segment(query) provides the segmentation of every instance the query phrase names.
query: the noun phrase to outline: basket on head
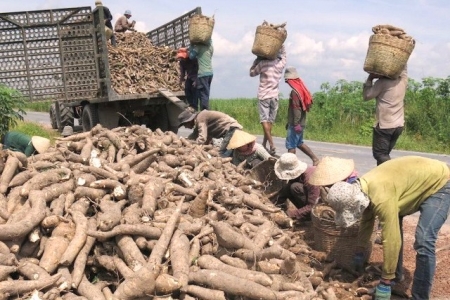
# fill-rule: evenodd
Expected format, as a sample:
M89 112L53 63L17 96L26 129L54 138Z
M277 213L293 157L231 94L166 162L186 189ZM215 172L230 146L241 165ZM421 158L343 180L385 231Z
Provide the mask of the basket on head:
M269 59L275 59L277 55L287 36L287 32L283 26L277 27L263 24L258 26L257 27L254 42L252 48L252 53L259 56Z
M213 17L212 18L202 15L196 14L189 19L189 39L191 43L207 43L211 39L215 21Z
M315 250L327 253L330 259L334 259L339 267L348 270L353 270L353 259L354 255L358 250L358 234L360 221L347 228L340 227L336 225L334 219L335 211L328 205L321 203L314 206L311 214L314 231L314 246ZM370 240L365 246L365 260L367 261L370 257L372 249L372 244L375 239L377 224L374 224L374 230Z
M369 46L363 68L366 72L384 76L394 79L398 78L404 69L411 54L415 46L415 42L414 39L403 39L387 34L373 34L369 40Z

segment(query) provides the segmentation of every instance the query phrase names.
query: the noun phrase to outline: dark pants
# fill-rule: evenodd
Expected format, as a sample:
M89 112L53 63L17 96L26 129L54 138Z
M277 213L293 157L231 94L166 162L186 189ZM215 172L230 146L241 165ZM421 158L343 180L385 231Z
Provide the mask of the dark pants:
M223 137L223 138L219 151L219 155L220 153L221 157L231 157L233 153L233 150L228 150L227 147L235 130L238 128L234 127L231 127L228 131Z
M290 182L283 187L278 196L274 204L286 211L287 207L286 200L289 199L298 209L303 207L308 204L308 200L304 190L304 185L299 182Z
M210 88L213 76L212 75L208 76L198 77L197 84L198 96L200 100L201 110L209 110L209 106Z
M403 127L399 127L390 129L380 129L378 124L373 130L373 139L372 146L373 156L376 160L378 166L384 162L391 159L390 154L403 130Z
M197 111L198 109L198 91L196 86L195 81L188 77L185 82L185 93L186 99L189 105Z

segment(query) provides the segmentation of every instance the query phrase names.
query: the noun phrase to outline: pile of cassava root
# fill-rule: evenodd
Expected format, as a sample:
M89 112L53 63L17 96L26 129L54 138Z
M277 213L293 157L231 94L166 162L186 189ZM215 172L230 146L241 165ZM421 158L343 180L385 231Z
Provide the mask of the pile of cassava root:
M108 42L108 59L110 68L112 88L117 93L122 95L125 94L156 93L161 88L166 88L174 92L180 91L179 78L179 67L175 56L176 51L168 47L161 47L153 46L147 36L143 33L135 32L129 33L115 33L117 41L117 46L113 47Z
M171 132L151 131L140 126L122 127L110 130L97 125L90 131L59 139L47 152L29 157L17 152L0 149L0 299L186 299L271 299L336 299L345 294L346 299L357 299L353 285L323 281L337 266L332 262L326 263L323 253L313 251L305 242L301 232L292 230L292 221L266 198L260 189L261 183L250 180L226 158L221 158L213 146L198 145Z

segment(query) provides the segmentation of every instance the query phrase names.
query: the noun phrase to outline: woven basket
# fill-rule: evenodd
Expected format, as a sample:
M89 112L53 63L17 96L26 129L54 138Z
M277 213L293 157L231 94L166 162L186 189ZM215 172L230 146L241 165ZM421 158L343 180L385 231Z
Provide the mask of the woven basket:
M410 56L415 46L415 42L412 38L411 40L403 39L386 34L373 34L369 40L369 45L363 69L367 72L388 77L394 79L398 78L405 67Z
M283 28L284 29L277 29L270 26L259 25L256 30L254 42L252 48L252 53L259 56L269 59L275 59L281 47L286 39L287 35L287 31Z
M248 176L252 179L263 183L263 191L266 196L270 199L276 196L280 191L283 188L284 182L277 177L274 171L275 160L265 160L260 163L254 167L248 172Z
M207 43L211 38L215 22L214 18L210 18L205 16L196 14L189 19L189 39L191 43Z
M334 221L334 217L335 213L333 209L322 203L314 206L312 210L312 222L314 230L314 246L315 250L327 253L329 258L334 259L339 267L349 270L353 269L352 263L355 252L357 252L357 242L359 227L359 222L347 228L338 227ZM372 246L376 233L377 224L375 224L373 233L370 241L365 246L366 251L365 256L366 262L371 256Z

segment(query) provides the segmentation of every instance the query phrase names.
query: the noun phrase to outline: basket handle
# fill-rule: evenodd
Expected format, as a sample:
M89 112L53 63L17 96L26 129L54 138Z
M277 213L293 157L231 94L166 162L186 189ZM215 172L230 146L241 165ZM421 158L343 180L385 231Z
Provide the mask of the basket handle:
M319 216L319 220L322 225L323 220L324 221L330 221L334 220L335 212L330 208L324 207L322 211L320 212ZM334 219L330 220L330 218L331 217Z

